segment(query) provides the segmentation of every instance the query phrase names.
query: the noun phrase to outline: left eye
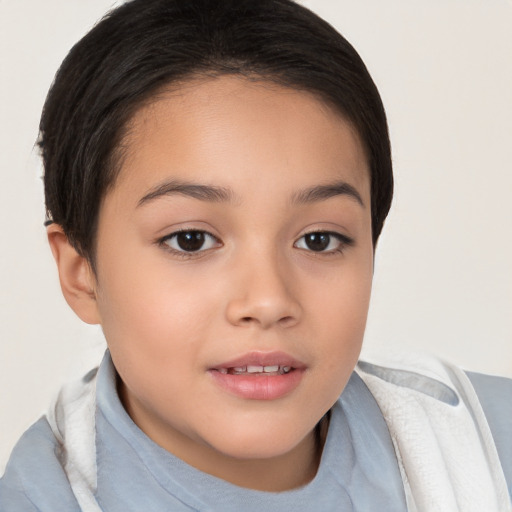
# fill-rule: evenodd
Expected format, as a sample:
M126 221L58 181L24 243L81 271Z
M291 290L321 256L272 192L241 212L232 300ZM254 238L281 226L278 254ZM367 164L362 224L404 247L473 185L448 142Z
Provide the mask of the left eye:
M173 250L179 252L195 252L204 251L213 248L219 244L218 240L212 235L204 231L194 230L184 230L172 234L164 238L162 242L168 246Z
M338 233L330 232L312 232L303 236L295 243L295 247L316 252L331 252L340 251L344 246L353 244L352 240Z

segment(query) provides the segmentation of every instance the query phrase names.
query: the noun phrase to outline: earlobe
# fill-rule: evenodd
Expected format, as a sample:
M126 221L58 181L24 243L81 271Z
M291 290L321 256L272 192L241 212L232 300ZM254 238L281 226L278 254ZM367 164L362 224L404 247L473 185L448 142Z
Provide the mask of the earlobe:
M63 294L68 304L79 317L85 322L91 324L96 324L100 323L100 317L97 305L96 296L96 278L87 259L79 254L76 250L70 243L61 226L56 224L52 224L47 227L47 233L49 244L57 265L60 283Z

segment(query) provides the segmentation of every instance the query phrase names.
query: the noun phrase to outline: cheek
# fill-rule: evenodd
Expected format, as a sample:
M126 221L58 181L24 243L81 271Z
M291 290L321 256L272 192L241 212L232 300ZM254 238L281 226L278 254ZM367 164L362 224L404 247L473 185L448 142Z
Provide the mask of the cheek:
M372 286L372 264L369 258L354 258L337 272L325 277L322 286L311 286L311 309L319 320L319 327L327 338L339 338L341 346L355 342L361 342L366 322Z
M127 251L104 260L99 281L98 303L104 332L110 348L122 344L123 350L138 348L150 357L157 357L156 351L166 349L161 353L164 359L172 347L173 358L178 350L192 350L200 330L207 328L214 315L213 309L219 302L214 298L216 288L203 276L188 272L183 268L174 269L161 255L143 258Z
M183 277L166 275L164 269L140 263L139 270L122 279L123 264L118 265L117 272L106 275L101 289L100 298L103 331L116 368L126 385L147 405L159 400L167 408L172 401L172 396L166 391L178 388L181 382L189 382L190 374L200 369L194 363L199 359L201 330L206 324L197 322L198 315L205 317L202 298L192 286L184 286Z
M363 341L371 292L372 276L372 260L367 261L363 258L350 265L330 280L326 280L323 293L318 291L311 296L311 310L315 312L315 330L309 335L314 339L318 340L315 350L320 364L323 380L319 396L324 396L327 408L336 400L346 384L357 362Z

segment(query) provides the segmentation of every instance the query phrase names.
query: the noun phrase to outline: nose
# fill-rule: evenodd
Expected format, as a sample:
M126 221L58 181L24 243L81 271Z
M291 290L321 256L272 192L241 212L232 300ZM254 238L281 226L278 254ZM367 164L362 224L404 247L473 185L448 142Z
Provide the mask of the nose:
M260 254L260 257L242 261L238 265L239 269L234 269L231 294L226 309L227 320L232 324L238 326L249 326L254 325L263 329L267 329L278 326L283 327L291 327L299 323L302 315L302 308L294 290L294 280L288 263L288 269L285 262L280 262L274 257L264 257Z

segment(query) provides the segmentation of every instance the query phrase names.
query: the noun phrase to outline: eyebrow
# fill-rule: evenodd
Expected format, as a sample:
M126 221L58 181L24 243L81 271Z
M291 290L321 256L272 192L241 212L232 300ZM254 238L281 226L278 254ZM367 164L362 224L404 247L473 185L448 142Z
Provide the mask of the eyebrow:
M156 186L148 191L138 202L138 207L159 198L176 194L183 195L204 201L213 202L231 202L234 198L234 192L229 188L210 185L206 185L176 180L170 180ZM337 196L344 195L353 198L364 208L365 206L360 194L353 186L343 181L328 184L313 186L296 192L292 197L292 204L306 204L329 199Z
M149 190L138 202L138 206L142 205L161 197L177 194L187 196L204 201L215 202L228 202L232 200L233 194L231 190L224 187L215 186L192 183L175 180L171 180L161 184Z
M354 199L364 208L365 206L361 196L354 186L342 181L332 183L323 185L314 186L300 191L295 194L292 199L292 202L296 204L305 204L323 200L342 195L350 197Z

